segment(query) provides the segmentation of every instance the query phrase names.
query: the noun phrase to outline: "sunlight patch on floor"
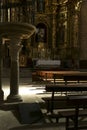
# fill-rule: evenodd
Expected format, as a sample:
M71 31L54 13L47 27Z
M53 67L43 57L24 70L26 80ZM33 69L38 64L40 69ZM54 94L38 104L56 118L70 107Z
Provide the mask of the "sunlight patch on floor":
M44 93L45 89L44 91L44 87L36 87L38 86L34 87L33 85L25 85L27 86L21 85L19 88L19 95L24 95L22 96L29 95L34 95L40 93ZM4 93L4 97L6 100L6 98L9 94L10 92L10 88L7 86L6 85L3 89ZM33 86L33 87L32 88L32 86Z

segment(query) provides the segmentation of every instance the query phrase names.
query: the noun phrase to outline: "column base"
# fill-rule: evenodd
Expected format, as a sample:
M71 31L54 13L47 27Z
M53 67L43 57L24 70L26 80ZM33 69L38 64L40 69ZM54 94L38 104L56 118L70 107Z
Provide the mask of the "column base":
M0 90L0 104L4 102L4 94L3 90Z
M9 95L7 98L7 102L22 102L23 101L20 95Z

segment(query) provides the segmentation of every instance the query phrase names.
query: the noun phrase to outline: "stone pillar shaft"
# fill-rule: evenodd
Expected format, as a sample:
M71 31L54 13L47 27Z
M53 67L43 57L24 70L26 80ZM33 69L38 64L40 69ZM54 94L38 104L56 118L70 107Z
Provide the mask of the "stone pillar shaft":
M87 60L87 0L83 0L81 4L80 14L80 18L79 31L80 34L79 35L80 49L80 53L81 51L80 55L80 59L83 60Z
M56 14L53 14L53 35L52 33L53 41L52 40L53 46L52 44L53 48L55 48L56 40Z
M2 65L2 39L0 37L0 103L2 103L4 99L4 93L2 89L2 68L3 70Z
M20 96L19 95L19 91L18 93L19 89L19 52L21 48L22 45L18 44L17 44L19 40L16 41L17 40L13 39L12 38L11 43L9 47L11 59L11 63L10 78L10 94L7 99L8 100L12 101L10 100L15 101L16 100L17 101L21 101L22 100ZM12 42L13 40L13 44ZM15 45L14 43L15 42Z
M53 25L52 38L52 42L53 54L53 58L55 58L55 54L56 42L56 13L57 7L56 3L52 5L54 6L52 8L54 9L52 10L53 16L53 22L52 20Z

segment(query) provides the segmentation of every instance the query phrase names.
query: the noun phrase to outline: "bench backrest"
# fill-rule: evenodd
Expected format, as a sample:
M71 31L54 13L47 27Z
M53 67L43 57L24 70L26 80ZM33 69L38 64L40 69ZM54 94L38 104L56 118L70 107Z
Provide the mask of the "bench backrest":
M60 92L73 91L71 92L76 91L78 92L79 91L87 91L87 86L82 84L74 84L70 85L69 83L69 85L65 85L61 84L62 85L56 84L48 84L50 85L46 85L45 90L48 92Z
M87 96L85 95L68 95L67 98L67 103L70 105L74 105L79 107L86 106L87 106Z

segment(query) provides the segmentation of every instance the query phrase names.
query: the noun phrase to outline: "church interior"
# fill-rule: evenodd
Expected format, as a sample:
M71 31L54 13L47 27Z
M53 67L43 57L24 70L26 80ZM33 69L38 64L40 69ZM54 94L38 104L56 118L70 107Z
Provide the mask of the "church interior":
M1 124L0 126L0 130L45 130L76 130L87 129L87 0L1 0L0 3L0 114L0 120Z
M44 60L52 59L52 60L56 59L61 61L61 67L65 67L65 61L69 67L78 68L78 67L82 68L86 68L87 59L86 48L86 37L84 43L83 42L81 35L82 30L83 26L82 24L86 25L86 21L84 19L82 22L84 21L84 23L81 23L81 20L85 18L86 18L85 13L86 11L81 12L81 0L24 0L26 1L20 0L1 0L1 13L0 11L1 16L0 21L7 22L13 22L28 23L34 25L36 28L36 32L28 39L22 39L21 43L23 46L20 53L20 66L23 67L31 67L30 62L32 61L31 60L35 63L36 60L41 59L46 59ZM7 40L4 40L4 66L8 67L10 63L10 56L8 48L8 44L9 44ZM84 27L83 36L85 32L86 34L86 27ZM84 15L83 17L81 14L82 12ZM74 64L71 67L70 64Z

